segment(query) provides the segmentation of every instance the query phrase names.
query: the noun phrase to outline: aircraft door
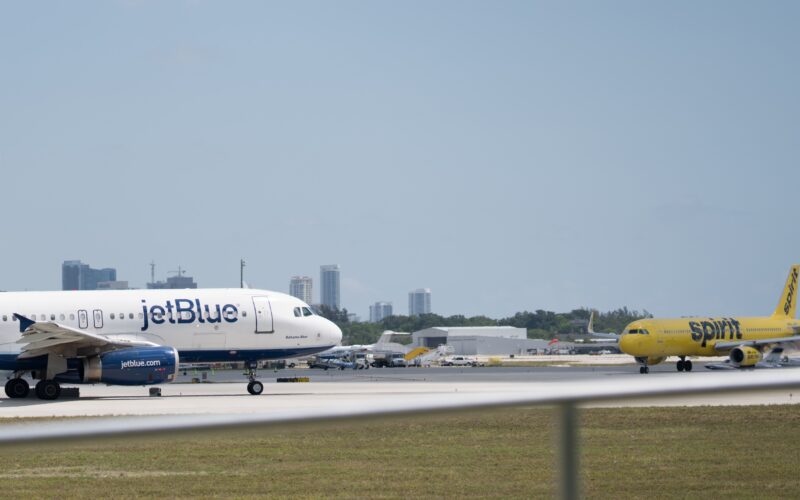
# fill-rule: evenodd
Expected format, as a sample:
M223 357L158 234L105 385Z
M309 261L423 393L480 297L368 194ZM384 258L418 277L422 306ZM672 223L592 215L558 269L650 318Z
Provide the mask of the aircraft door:
M102 310L97 310L97 309L93 311L94 325L95 329L101 329L103 326L103 314Z
M88 312L85 310L79 310L78 313L79 328L84 329L88 328Z
M253 302L255 311L256 325L255 333L274 333L274 328L272 310L268 297L253 297Z

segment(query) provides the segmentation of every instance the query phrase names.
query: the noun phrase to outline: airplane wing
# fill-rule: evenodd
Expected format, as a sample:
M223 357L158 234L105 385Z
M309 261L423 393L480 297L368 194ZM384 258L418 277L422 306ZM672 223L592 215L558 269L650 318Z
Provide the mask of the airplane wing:
M24 344L21 350L20 359L31 358L43 355L68 353L74 356L79 355L79 351L83 351L93 354L122 348L138 346L152 346L157 345L150 342L107 337L76 329L53 322L37 322L15 313L14 317L20 322L20 330L22 337L15 343Z
M715 344L715 349L718 351L727 351L740 346L758 347L762 346L773 345L789 346L795 349L800 349L800 335L794 335L796 336L776 338L753 340L745 340L726 342L719 342Z

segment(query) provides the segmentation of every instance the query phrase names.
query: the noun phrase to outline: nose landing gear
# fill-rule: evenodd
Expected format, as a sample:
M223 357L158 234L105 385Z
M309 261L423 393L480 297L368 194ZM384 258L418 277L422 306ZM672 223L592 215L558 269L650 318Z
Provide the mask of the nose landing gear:
M637 357L636 360L640 365L640 366L639 370L640 374L648 374L649 372L648 362L648 358L644 357Z
M247 373L249 381L247 388L248 392L252 395L260 395L263 391L263 384L256 379L257 375L257 362L249 362L248 365L248 371Z

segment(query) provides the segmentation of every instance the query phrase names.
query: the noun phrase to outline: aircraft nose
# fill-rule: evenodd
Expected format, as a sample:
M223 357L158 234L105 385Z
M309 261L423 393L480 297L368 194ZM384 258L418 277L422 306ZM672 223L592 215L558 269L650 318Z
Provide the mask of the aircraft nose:
M630 336L626 334L623 334L620 338L619 342L619 346L620 350L629 355L629 351L631 347L631 343Z
M327 325L325 334L328 341L329 341L329 345L339 345L341 342L343 334L340 328L334 323L326 319Z

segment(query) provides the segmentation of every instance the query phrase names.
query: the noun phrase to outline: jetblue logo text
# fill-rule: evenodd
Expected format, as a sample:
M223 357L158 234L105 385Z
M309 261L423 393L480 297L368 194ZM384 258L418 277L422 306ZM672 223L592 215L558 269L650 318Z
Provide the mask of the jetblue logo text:
M790 314L791 306L793 298L795 292L798 279L798 272L796 268L792 270L791 281L788 288L787 298L784 307L784 312L787 316Z
M697 322L693 321L689 322L689 326L691 330L692 340L700 342L702 347L706 347L709 340L720 339L725 339L727 331L729 339L741 339L742 335L740 327L740 322L731 318L725 318L717 319L709 318L708 321Z
M148 367L152 367L161 366L161 360L150 360L146 361L140 360L130 360L121 362L121 369L135 368Z
M212 306L201 304L200 299L175 299L174 304L169 300L163 305L153 305L148 307L145 300L142 300L143 324L141 331L147 331L151 323L158 325L168 323L173 324L210 323L220 323L224 321L230 323L238 322L238 308L230 303L223 306L216 304Z

